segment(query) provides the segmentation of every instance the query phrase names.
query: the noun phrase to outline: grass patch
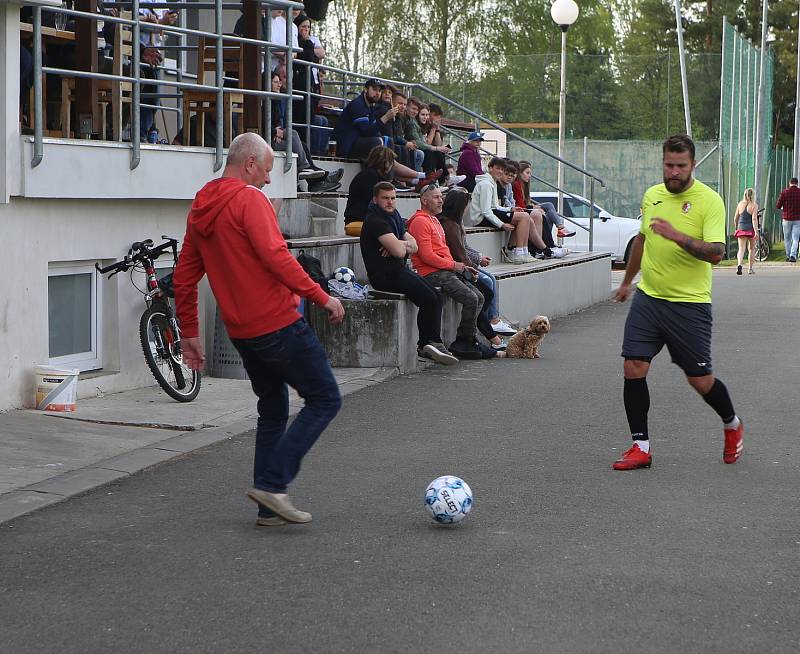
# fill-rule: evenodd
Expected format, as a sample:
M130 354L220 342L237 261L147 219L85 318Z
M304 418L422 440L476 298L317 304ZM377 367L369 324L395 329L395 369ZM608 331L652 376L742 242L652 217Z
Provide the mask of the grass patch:
M785 262L786 259L783 240L772 245L768 259L764 262L755 262L756 264L760 263L775 262ZM730 250L731 257L717 264L720 267L731 267L737 265L736 253L738 248L737 244L731 243ZM745 256L744 265L747 265L747 259Z

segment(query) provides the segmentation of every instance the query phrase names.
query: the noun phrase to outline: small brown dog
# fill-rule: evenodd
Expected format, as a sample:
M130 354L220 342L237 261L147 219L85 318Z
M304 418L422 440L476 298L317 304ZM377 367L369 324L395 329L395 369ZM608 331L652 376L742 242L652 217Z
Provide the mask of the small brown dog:
M549 319L545 316L538 315L532 320L528 327L518 332L509 340L506 351L507 358L526 358L530 359L541 358L538 349L541 342L550 329Z

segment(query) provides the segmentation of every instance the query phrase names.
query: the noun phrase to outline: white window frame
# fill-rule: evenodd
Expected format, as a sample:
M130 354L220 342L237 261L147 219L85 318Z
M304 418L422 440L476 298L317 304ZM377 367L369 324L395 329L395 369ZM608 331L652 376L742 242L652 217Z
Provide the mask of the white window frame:
M65 366L77 368L83 372L102 368L102 294L103 278L94 267L95 262L50 262L48 266L48 286L50 277L81 274L91 274L91 296L90 300L91 310L90 322L91 326L91 348L88 352L77 353L56 357L49 357L49 364L56 366ZM49 285L48 287L48 356L49 354Z

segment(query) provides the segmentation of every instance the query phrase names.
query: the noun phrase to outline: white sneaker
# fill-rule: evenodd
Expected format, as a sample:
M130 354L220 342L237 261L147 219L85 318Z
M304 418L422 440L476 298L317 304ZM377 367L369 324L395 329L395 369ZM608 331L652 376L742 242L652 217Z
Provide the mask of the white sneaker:
M510 257L509 263L516 265L520 265L530 263L536 260L529 253L519 254L515 252Z
M512 327L511 325L501 318L498 323L493 323L492 326L493 331L497 334L505 334L512 335L517 333L517 330Z
M553 259L554 258L563 258L569 253L568 249L561 247L555 247L551 249Z
M447 182L447 186L454 186L459 184L466 179L466 175L453 175L448 178Z

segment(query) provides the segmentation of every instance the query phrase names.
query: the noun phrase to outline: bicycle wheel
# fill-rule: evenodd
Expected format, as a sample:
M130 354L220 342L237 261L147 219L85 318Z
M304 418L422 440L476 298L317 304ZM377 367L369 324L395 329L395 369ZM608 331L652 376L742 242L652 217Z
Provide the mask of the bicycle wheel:
M161 388L172 398L181 402L191 402L199 393L201 381L200 373L189 368L183 363L182 355L176 352L174 346L175 337L165 310L161 306L153 305L144 312L140 321L140 335L143 352L149 368Z
M755 255L757 261L762 262L768 259L770 252L771 248L768 240L762 232L759 236L757 245Z

